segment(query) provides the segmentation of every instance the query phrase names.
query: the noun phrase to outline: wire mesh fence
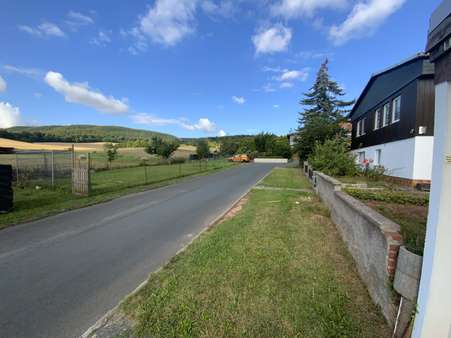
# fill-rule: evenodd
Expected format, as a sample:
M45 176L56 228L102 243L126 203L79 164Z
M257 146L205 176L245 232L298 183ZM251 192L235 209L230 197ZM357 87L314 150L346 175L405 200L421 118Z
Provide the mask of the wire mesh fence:
M91 153L82 153L68 150L66 151L17 151L10 153L0 153L0 164L7 164L13 166L13 183L15 188L26 188L23 192L49 188L61 190L79 195L94 195L112 192L135 187L155 184L160 182L197 174L226 166L226 160L222 159L200 160L191 160L176 158L165 160L154 158L147 159L132 157L123 159L118 166L114 162L107 165L99 155ZM100 158L97 164L95 160Z
M13 166L13 181L16 186L24 186L31 185L56 187L54 186L70 185L70 180L72 173L72 168L73 156L71 151L17 151L12 154L0 154L0 164L8 164Z

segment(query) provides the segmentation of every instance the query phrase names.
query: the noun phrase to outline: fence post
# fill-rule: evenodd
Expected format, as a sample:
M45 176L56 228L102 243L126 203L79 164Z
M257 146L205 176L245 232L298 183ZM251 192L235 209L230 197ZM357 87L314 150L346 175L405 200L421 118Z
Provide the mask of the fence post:
M88 196L91 192L91 171L90 173L91 165L91 153L88 152L87 155L87 165L88 183Z
M177 176L181 177L182 173L182 165L183 164L179 163L179 175Z
M72 169L71 179L72 183L72 193L75 193L75 181L74 183L75 177L75 155L74 144L72 144L71 151Z
M16 151L15 155L16 177L16 184L19 185L19 170L18 155Z
M145 179L145 183L146 185L148 181L147 170L147 166L145 163L144 168Z
M54 152L52 149L51 154L51 185L53 189L54 187Z

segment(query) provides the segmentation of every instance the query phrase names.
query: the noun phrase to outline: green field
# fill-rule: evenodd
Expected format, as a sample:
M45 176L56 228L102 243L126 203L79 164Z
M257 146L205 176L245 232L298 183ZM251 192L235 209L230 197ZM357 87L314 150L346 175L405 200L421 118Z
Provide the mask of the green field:
M22 187L15 187L14 192L14 209L6 214L0 214L0 229L15 224L39 218L71 209L78 208L112 199L129 193L169 184L183 177L199 174L203 174L235 165L224 160L202 161L204 162L195 161L182 164L152 166L117 169L94 172L91 177L92 185L92 192L89 197L72 196L69 179L58 180L54 189L45 186L41 186L39 181L33 181Z
M129 335L135 337L309 337L313 338L348 337L391 337L390 333L379 310L372 302L336 229L329 218L327 210L314 194L283 190L252 190L242 210L201 235L197 240L160 271L151 276L147 285L121 305L121 313L135 324ZM276 187L303 187L308 185L307 180L290 169L278 169L264 181Z

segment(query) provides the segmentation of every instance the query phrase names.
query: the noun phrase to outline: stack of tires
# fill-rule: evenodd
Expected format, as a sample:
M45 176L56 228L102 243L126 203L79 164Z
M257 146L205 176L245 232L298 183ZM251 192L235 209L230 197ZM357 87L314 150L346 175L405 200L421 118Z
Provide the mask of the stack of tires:
M12 166L8 165L0 165L0 213L4 213L8 212L12 209L13 205L13 201L12 178Z

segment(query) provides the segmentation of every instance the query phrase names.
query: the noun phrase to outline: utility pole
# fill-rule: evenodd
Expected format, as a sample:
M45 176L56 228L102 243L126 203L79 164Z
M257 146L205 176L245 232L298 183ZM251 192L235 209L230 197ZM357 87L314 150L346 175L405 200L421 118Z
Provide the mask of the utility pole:
M413 334L413 338L451 338L451 0L444 0L431 17L427 48L431 56L431 60L435 65L435 116L434 145L432 177L429 211L422 271L418 300L418 310L415 321Z

